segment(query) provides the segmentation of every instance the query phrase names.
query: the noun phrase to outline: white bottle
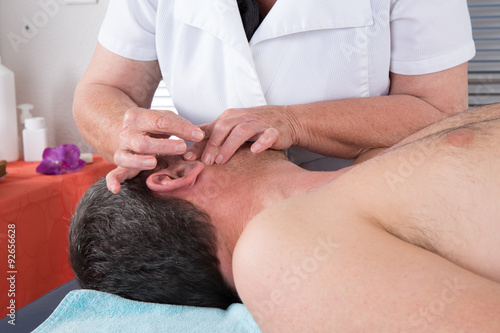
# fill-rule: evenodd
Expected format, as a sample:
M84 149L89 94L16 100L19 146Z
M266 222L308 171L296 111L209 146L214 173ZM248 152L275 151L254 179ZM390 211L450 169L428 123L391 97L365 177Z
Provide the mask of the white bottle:
M33 110L34 106L31 104L21 104L17 107L21 110L20 119L21 124L23 124L25 123L25 119L30 118L32 118L31 110Z
M15 90L15 86L14 73L1 64L1 58L0 61L0 160L15 161L19 159L18 132L17 116Z
M45 118L41 117L34 117L25 119L25 128L23 131L23 137L24 159L26 162L30 162L41 161L43 158L43 152L47 146L47 131L45 127Z

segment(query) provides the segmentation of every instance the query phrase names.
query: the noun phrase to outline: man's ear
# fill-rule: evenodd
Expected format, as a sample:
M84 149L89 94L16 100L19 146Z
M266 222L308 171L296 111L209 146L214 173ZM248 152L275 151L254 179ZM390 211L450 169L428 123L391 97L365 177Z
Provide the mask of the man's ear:
M155 172L147 178L146 183L149 189L158 194L165 193L189 187L195 184L198 176L206 165L198 161L186 161L182 160L173 165Z

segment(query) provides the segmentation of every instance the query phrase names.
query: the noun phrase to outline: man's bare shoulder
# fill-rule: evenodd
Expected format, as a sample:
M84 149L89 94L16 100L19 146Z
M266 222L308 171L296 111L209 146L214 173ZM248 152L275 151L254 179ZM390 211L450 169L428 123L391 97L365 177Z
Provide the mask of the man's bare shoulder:
M318 331L354 331L369 327L376 331L435 331L442 327L451 332L464 327L477 329L486 332L496 332L499 328L498 314L500 286L491 281L475 275L436 255L399 239L379 227L357 211L350 208L353 193L348 193L342 197L333 190L334 186L328 185L311 193L281 202L263 211L250 222L238 242L233 255L233 272L238 293L263 332ZM436 296L443 298L441 312L428 314L429 309L434 309ZM334 193L338 196L325 206L324 196ZM357 171L344 179L357 176Z
M350 243L360 230L353 219L347 217L347 210L333 209L333 205L327 206L317 200L323 194L315 192L283 201L266 209L249 222L237 243L233 256L233 272L236 288L241 298L259 325L274 332L277 328L274 324L282 322L292 323L295 319L289 316L298 313L318 295L318 290L308 290L309 285L324 285L331 275L329 271L336 268L330 264L341 252L348 251L346 247L339 252L342 243Z
M269 222L276 215L281 215L277 209L271 208L262 212L251 220L240 237L233 252L232 262L234 281L238 294L252 314L258 325L262 327L264 320L264 311L260 310L258 304L262 304L276 285L277 281L270 281L267 277L275 275L276 263L280 261L276 256L281 251L279 248L279 242L283 237L277 231L278 225Z
M347 189L353 187L349 181L342 181L336 185L331 182L311 192L279 202L265 209L253 218L246 226L237 243L233 256L233 266L236 271L250 270L239 276L249 277L245 274L257 269L249 264L262 266L257 270L260 272L279 268L274 265L268 265L268 261L287 262L295 252L313 247L318 244L336 244L329 235L335 234L338 239L351 236L356 229L355 225L368 224L363 222L363 218L359 213L360 211L352 198L356 192ZM236 280L238 272L234 272ZM340 176L334 182L340 180Z
M274 269L274 265L269 264L276 260L282 248L282 242L291 241L291 236L286 225L287 222L292 223L289 218L290 211L288 202L281 202L266 209L253 218L247 225L237 242L233 255L233 270L237 287L241 288L246 287L246 283L238 285L238 282L246 281L253 276L254 271L260 275L270 269Z
M282 201L267 208L254 217L246 226L237 243L233 257L233 267L242 268L242 263L247 267L251 257L256 260L255 265L262 265L264 269L275 269L267 265L268 260L286 261L297 250L303 248L309 248L317 244L319 239L323 237L322 243L332 244L330 237L325 236L334 233L340 238L347 237L347 233L352 234L352 230L356 229L355 225L361 221L360 217L356 214L354 209L348 203L349 199L345 196L336 200L331 200L338 194L333 190L337 187L330 188L330 183L320 189L303 195Z

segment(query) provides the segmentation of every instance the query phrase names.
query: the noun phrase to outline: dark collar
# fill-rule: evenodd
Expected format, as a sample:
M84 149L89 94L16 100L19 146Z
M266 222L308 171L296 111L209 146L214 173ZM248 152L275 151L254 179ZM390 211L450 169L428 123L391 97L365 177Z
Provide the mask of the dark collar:
M260 7L256 0L237 0L238 5L246 36L249 41L252 37L254 33L257 29L261 22L260 13Z

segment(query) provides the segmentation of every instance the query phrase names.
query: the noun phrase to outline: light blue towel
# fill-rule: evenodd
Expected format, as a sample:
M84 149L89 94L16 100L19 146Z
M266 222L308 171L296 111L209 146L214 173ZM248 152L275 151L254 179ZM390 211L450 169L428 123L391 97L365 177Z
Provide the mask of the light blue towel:
M219 309L147 303L128 300L111 294L89 290L75 290L68 294L45 322L32 333L58 332L95 333L160 332L186 333L201 332L208 332L212 333L221 332L261 332L246 307L242 304L233 304L225 311Z

